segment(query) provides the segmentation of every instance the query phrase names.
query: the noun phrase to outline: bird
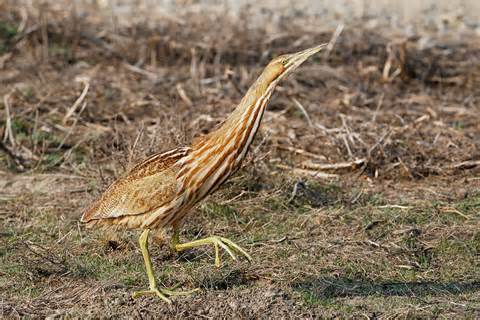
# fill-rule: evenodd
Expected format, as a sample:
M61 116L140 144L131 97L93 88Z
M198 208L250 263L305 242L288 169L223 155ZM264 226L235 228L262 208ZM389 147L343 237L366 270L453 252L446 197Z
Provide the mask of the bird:
M144 296L157 296L166 303L171 303L171 298L180 295L188 295L200 289L181 291L157 287L148 246L149 230L172 228L173 232L171 247L178 252L203 245L213 245L215 252L215 265L220 268L220 247L235 261L238 254L251 261L251 256L243 249L229 239L219 236L213 236L184 243L180 242L179 233L184 220L196 204L215 191L234 173L239 169L259 128L264 112L277 85L280 81L295 70L311 56L325 48L326 43L294 53L281 55L271 60L248 90L238 105L225 121L211 132L194 140L190 146L183 146L152 155L136 165L132 169L112 183L104 192L82 215L81 221L89 226L119 226L129 229L138 229L143 230L138 239L149 283L149 289L133 292L133 298Z

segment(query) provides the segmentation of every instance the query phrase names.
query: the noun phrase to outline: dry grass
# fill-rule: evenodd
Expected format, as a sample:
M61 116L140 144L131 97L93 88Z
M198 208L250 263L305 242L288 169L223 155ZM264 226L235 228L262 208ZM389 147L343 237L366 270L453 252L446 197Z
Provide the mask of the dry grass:
M185 225L182 237L191 239L211 234L226 235L246 247L255 259L252 264L225 259L222 268L215 271L211 248L202 248L176 256L165 245L152 246L157 276L165 286L202 287L202 294L176 300L171 307L153 299L131 300L129 293L147 284L135 232L87 230L77 222L83 209L115 178L143 156L188 142L197 134L206 133L223 120L271 57L329 40L333 30L319 31L305 30L297 18L296 25L284 26L281 34L265 37L266 30L247 28L248 22L236 25L228 18L190 15L186 26L171 18L152 27L142 22L113 29L92 7L85 18L50 7L21 8L10 1L0 4L0 140L0 245L0 315L10 317L60 315L101 317L162 315L180 318L220 318L230 314L240 318L295 317L442 318L480 316L480 193L479 162L480 40L471 32L440 36L431 31L406 39L385 28L382 32L362 27L347 27L328 56L318 56L283 84L274 97L246 165L222 190L199 206Z

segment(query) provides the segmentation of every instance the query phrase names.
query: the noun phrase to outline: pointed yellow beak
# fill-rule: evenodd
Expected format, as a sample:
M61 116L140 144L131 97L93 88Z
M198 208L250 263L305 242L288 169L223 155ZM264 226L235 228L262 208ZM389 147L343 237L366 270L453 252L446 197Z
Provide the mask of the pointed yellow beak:
M317 53L323 49L327 46L327 42L323 44L319 45L299 52L291 54L288 56L287 61L285 65L285 73L289 73L294 70L299 66L311 56Z

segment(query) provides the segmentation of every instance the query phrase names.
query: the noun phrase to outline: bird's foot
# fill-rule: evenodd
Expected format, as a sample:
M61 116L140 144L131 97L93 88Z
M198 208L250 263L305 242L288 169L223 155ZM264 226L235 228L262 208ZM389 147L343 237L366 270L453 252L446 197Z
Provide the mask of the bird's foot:
M175 289L179 286L176 286L170 289L159 289L155 287L152 287L148 290L138 291L133 292L132 297L134 299L138 298L142 296L150 296L155 295L165 302L171 304L171 300L167 297L182 296L189 295L201 290L198 288L188 291L175 291Z
M221 263L219 251L219 247L223 248L231 257L234 260L236 260L235 252L238 254L242 255L251 263L252 258L246 251L236 244L229 239L217 236L212 236L207 238L181 244L174 243L173 246L177 251L182 251L187 249L210 244L214 245L215 251L215 263L216 267L220 267Z

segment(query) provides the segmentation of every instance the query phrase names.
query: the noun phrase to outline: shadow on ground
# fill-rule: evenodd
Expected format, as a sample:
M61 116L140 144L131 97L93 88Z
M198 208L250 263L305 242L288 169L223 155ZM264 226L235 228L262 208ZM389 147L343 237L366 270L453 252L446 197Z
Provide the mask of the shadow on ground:
M480 281L475 280L467 282L456 281L448 282L380 282L361 280L354 280L347 278L320 278L296 283L292 286L295 290L308 293L315 296L318 299L325 299L341 297L346 297L385 296L406 296L413 297L433 295L458 294L462 294L480 291Z

